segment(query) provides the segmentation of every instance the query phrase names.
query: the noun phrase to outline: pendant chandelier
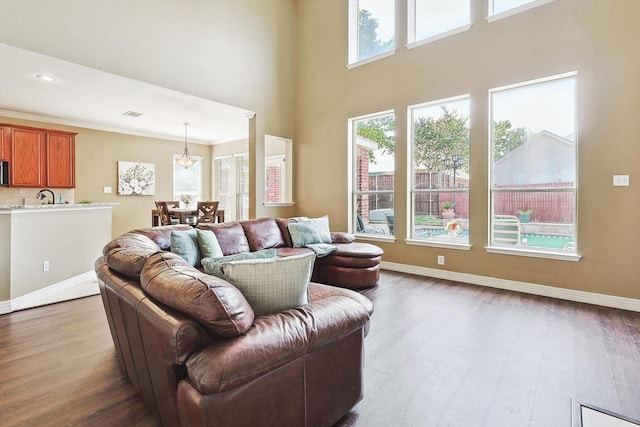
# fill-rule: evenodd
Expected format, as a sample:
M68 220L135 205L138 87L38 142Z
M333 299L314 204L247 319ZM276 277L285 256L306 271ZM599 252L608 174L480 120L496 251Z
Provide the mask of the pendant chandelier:
M186 169L194 165L198 161L191 157L188 150L187 141L187 128L189 123L185 122L185 139L184 150L182 156L175 159L178 164Z

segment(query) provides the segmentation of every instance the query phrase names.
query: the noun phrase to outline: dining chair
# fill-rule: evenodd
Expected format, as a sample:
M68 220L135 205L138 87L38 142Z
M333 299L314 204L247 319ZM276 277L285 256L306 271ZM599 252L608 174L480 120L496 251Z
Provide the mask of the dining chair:
M212 223L216 222L216 214L219 205L219 201L206 201L202 202L197 202L197 211L198 215L197 220L197 224L204 223Z
M165 201L156 201L155 203L160 221L160 225L170 225L179 223L179 220L172 218L169 212L169 202ZM177 203L179 207L179 202L177 202Z

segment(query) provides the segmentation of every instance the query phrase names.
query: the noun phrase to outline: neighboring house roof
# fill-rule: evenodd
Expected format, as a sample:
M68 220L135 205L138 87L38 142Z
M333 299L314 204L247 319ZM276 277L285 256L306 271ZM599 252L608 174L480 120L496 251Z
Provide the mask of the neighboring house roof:
M494 183L498 185L518 185L541 184L563 182L573 182L575 175L575 166L574 141L560 136L548 131L544 130L529 137L527 141L498 160L494 162Z

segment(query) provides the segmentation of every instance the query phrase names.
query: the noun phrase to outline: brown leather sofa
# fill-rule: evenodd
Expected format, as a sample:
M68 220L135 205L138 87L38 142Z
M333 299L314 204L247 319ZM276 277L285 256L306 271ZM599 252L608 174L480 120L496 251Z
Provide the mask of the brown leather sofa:
M146 404L163 426L331 426L362 399L363 342L373 305L367 298L352 290L315 283L310 284L310 304L274 314L255 317L251 307L237 288L222 279L203 273L169 251L171 230L189 230L187 224L136 230L124 234L106 245L95 265L102 298L119 363ZM228 254L241 247L232 236L239 231L235 225L227 224L225 232L215 233ZM258 243L250 231L259 229L248 224L251 245ZM278 250L283 257L296 249L283 247ZM263 244L269 244L268 235L264 235Z
M331 232L332 244L339 249L327 256L317 259L314 268L312 280L316 282L358 290L373 286L379 281L381 257L384 251L379 247L371 244L355 242L352 234L341 232ZM275 248L279 256L286 256L310 252L308 248L294 248L288 228L293 219L267 218L261 218L237 222L228 222L219 224L211 223L198 224L197 228L208 229L214 231L225 256L240 253Z

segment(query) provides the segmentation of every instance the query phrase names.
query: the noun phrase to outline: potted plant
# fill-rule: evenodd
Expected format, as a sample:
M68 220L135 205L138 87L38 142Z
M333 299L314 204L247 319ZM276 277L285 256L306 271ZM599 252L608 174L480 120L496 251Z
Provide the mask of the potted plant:
M528 209L526 210L519 210L517 211L519 219L521 223L529 223L531 219L532 211L532 209Z
M446 224L445 229L447 232L449 237L456 237L462 230L462 229L459 223L454 219Z
M449 219L451 219L455 217L454 204L450 201L446 201L441 204L442 216L442 218Z

